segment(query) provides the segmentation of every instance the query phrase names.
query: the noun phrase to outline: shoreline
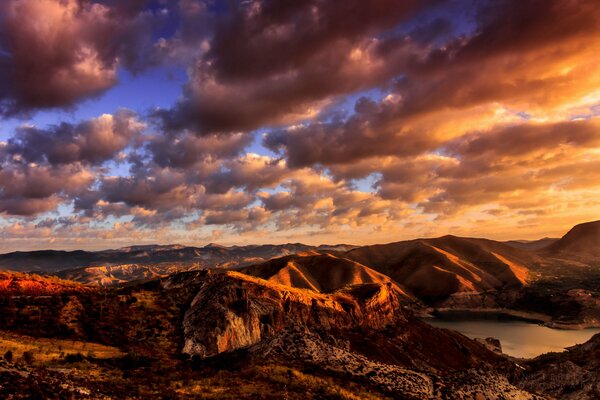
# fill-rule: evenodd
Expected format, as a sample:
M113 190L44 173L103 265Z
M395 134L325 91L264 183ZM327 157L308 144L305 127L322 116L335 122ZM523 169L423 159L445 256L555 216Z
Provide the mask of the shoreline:
M477 317L473 319L497 319L518 320L542 325L551 329L564 330L575 330L596 329L600 328L600 322L577 322L569 323L553 321L551 317L545 314L508 309L500 308L433 308L425 318L430 318L464 320L471 319L468 317ZM486 316L492 318L480 318Z

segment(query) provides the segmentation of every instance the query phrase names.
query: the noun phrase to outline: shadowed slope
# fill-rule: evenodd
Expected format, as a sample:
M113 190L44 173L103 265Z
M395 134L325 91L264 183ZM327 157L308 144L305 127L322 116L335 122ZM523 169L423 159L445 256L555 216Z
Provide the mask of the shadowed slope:
M540 251L545 254L554 255L564 254L575 255L579 258L592 257L600 257L600 221L594 221L577 225L573 228L559 240Z

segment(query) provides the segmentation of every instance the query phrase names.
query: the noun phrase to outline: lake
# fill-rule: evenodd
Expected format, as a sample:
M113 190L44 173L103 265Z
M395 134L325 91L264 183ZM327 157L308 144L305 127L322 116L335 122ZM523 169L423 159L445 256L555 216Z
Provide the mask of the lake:
M453 320L441 318L427 318L423 321L437 327L455 330L471 338L482 338L493 337L500 340L503 353L516 357L525 358L531 358L549 352L561 352L567 347L586 342L595 334L600 332L600 329L568 330L552 329L532 322L512 320L488 320L484 319L468 320Z

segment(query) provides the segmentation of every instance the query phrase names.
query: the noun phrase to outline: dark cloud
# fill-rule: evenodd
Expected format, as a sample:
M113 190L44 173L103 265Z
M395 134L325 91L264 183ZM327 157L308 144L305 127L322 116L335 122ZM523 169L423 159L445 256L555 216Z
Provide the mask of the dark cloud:
M446 151L463 159L484 157L489 161L507 156L520 156L535 152L543 152L561 146L588 147L594 147L600 144L600 124L594 120L582 120L580 121L568 121L555 123L535 124L523 124L507 127L500 127L487 132L479 132L465 135L444 146Z
M0 6L2 20L0 26L0 47L3 51L0 60L0 113L5 115L22 114L32 110L57 107L69 107L84 99L98 95L117 83L117 68L120 63L133 70L144 68L147 63L152 44L152 32L160 18L160 14L142 10L138 7L117 7L113 9L106 5L80 0L6 0Z
M216 159L227 159L232 158L240 154L253 140L252 136L239 133L227 136L218 136L214 135L210 136L198 137L192 134L186 133L174 135L166 135L160 134L156 135L149 140L147 147L152 156L154 162L161 167L186 168L190 167L202 160L209 158Z
M422 1L410 0L399 3L393 0L349 0L341 3L336 1L303 0L291 2L282 2L274 0L254 1L247 2L241 7L236 9L218 24L207 59L215 70L218 79L224 81L253 80L275 75L309 65L316 53L335 50L333 44L340 42L358 43L366 34L374 34L393 27L433 1Z
M97 118L74 125L66 123L45 130L33 127L19 127L14 137L8 140L4 152L14 160L39 163L47 162L53 165L81 162L97 165L107 161L115 159L117 154L128 146L135 136L139 135L144 126L133 112L126 110L120 110L114 116L107 114Z
M280 125L314 116L331 97L383 84L403 69L407 62L423 50L408 38L396 41L393 49L388 49L385 54L378 51L379 43L378 35L405 20L425 6L427 2L408 1L401 4L389 0L367 1L352 1L342 3L332 1L302 1L290 3L271 1L253 1L236 8L218 23L209 49L192 67L189 82L184 89L184 99L171 109L157 111L157 115L167 130L190 128L198 133L232 132L252 130L265 125Z
M377 103L363 97L357 102L354 115L347 119L310 123L306 125L273 131L264 137L263 144L268 148L285 156L290 167L294 168L310 166L315 164L330 165L350 163L376 155L396 155L403 156L416 155L435 147L441 143L438 139L424 134L420 134L402 126L397 116L402 104L397 102L392 98Z
M54 210L59 204L86 190L94 181L94 176L90 171L75 165L52 167L29 164L5 165L0 168L0 213L4 213L16 215L32 215L42 212Z
M247 155L247 156L225 162L219 170L209 176L204 180L204 184L209 192L214 193L225 193L234 188L243 188L247 191L251 192L261 188L274 186L286 178L290 173L283 161L255 155Z

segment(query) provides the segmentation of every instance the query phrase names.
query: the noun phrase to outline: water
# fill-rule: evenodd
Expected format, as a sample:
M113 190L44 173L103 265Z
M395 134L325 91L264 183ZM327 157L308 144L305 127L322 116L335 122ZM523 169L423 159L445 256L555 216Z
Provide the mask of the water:
M503 353L516 357L529 358L550 352L561 352L567 347L586 342L595 334L600 332L600 329L568 330L553 329L534 323L522 321L498 320L452 320L427 318L426 322L437 327L455 330L471 338L482 338L493 337L500 340L502 347Z

